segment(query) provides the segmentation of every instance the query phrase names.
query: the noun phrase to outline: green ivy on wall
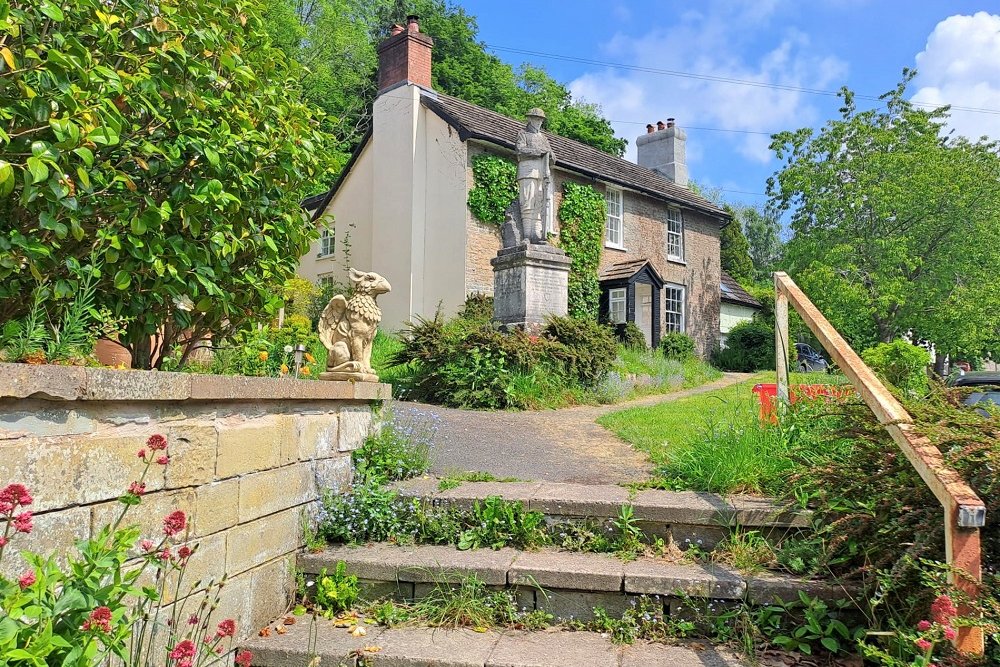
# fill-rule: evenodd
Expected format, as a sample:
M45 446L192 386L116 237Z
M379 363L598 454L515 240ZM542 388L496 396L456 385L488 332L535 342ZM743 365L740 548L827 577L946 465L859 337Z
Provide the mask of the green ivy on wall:
M598 280L598 270L606 217L606 203L603 195L590 186L566 182L564 186L564 195L559 210L560 229L559 245L572 260L569 278L568 301L569 314L576 319L598 320L600 292Z
M467 204L474 216L482 222L502 225L505 219L505 209L518 198L517 167L511 160L489 154L481 154L474 157L472 161L474 187L469 191Z

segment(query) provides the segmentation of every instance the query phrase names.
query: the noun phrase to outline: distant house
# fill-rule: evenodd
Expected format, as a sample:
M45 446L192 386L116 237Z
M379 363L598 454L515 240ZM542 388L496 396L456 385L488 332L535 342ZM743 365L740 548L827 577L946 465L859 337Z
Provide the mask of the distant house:
M416 316L431 316L440 306L447 315L455 313L471 293L493 294L493 275L490 261L501 246L498 227L475 219L466 203L473 184L472 159L483 152L513 158L514 143L523 123L431 89L431 40L412 19L379 46L379 93L374 103L372 128L328 192L306 203L323 229L321 238L301 261L300 274L309 279L341 278L345 275L344 244L349 243L351 264L386 276L394 289L380 300L386 329L399 329ZM686 134L672 122L652 127L638 139L638 165L574 141L548 133L555 156L553 208L557 213L566 181L591 185L606 196L608 211L600 269L602 314L613 322L635 321L653 345L664 331L685 331L695 339L698 351L705 355L716 345L720 324L720 229L731 220L726 212L687 188ZM558 236L558 216L554 213L551 232Z
M727 337L732 328L742 322L751 320L755 314L762 310L762 304L751 295L728 274L724 270L721 274L720 291L720 330L719 343L721 347L725 347Z

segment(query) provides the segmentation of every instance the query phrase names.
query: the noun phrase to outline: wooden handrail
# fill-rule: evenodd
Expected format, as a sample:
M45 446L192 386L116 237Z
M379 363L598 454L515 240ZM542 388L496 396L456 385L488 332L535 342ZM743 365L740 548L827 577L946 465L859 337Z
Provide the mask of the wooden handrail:
M774 275L776 324L775 329L776 363L779 399L788 400L788 305L792 305L893 439L944 508L944 524L947 562L950 566L950 582L973 599L977 597L982 578L981 564L980 527L985 525L985 505L975 492L945 461L940 451L924 436L914 431L912 418L901 404L786 273L777 271ZM982 655L985 647L982 629L977 627L959 628L954 644L965 654Z

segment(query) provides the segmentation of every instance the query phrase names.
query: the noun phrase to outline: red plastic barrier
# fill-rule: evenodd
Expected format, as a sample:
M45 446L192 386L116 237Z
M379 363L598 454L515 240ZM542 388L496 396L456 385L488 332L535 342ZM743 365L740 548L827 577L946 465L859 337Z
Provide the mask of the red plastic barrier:
M839 399L854 395L854 387L850 385L837 385L819 384L809 385L801 384L789 386L789 394L790 402L794 404L797 400L804 399L813 400L821 396ZM759 417L762 422L777 423L777 384L771 383L762 383L754 386L752 392L758 396L760 403Z

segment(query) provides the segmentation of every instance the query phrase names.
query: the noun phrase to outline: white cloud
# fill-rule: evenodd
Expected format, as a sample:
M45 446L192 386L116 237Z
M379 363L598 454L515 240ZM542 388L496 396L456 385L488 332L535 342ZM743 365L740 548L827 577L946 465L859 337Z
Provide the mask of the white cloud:
M971 16L963 15L951 16L940 22L929 36L924 50L916 56L918 75L914 83L918 89L911 99L916 102L938 105L950 104L956 106L983 109L1000 110L1000 16L981 11ZM1000 113L983 113L953 109L949 123L957 132L974 139L986 135L994 139L1000 139Z
M640 34L619 33L603 46L599 59L634 66L794 87L817 88L837 88L846 76L847 63L830 55L817 54L804 32L771 24L782 0L711 0L693 10L674 15L635 16L636 23L665 26ZM600 104L609 120L638 122L615 124L616 132L630 139L629 158L634 159L634 138L644 131L643 124L675 116L682 127L708 127L732 130L768 131L809 125L820 118L812 96L801 92L613 68L606 68L584 74L569 85L575 97ZM727 138L740 154L762 165L771 159L767 135L712 133ZM697 133L689 133L688 162L694 164L702 157L697 147Z

